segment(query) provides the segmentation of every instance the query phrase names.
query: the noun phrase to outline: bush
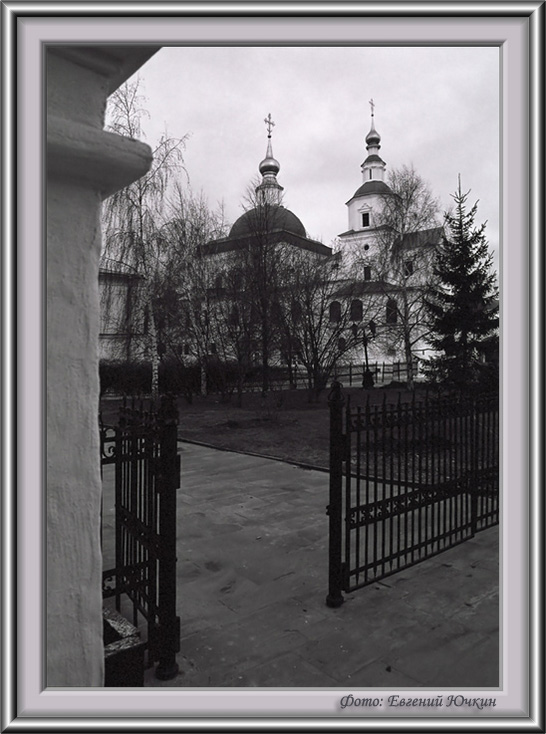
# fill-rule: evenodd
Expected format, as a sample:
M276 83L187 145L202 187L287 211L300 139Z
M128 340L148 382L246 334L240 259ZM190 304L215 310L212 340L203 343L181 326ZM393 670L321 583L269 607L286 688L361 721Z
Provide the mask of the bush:
M206 368L206 378L207 394L220 394L225 398L232 395L237 386L239 375L239 369L237 364L210 359L207 363Z
M159 365L159 389L161 393L172 393L176 395L184 395L187 401L191 402L193 395L199 394L201 390L201 369L199 365L184 365L175 360L166 360Z
M151 382L152 372L151 365L146 363L120 362L111 362L101 361L99 365L100 392L101 396L109 392L116 394L127 395L133 395L146 394L151 392Z

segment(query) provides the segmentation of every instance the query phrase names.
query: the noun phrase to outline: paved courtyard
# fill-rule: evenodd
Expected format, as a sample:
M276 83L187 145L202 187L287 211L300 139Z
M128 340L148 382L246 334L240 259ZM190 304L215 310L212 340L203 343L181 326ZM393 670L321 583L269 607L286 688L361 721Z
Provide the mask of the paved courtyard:
M178 613L181 619L180 673L174 681L156 681L152 669L146 672L145 685L175 687L383 687L485 688L499 686L498 528L483 531L473 539L412 568L346 596L346 601L338 610L326 607L328 525L325 510L328 500L328 473L302 469L285 463L180 442L182 461L182 481L178 496ZM110 563L113 541L111 475L106 473L104 544L106 563Z

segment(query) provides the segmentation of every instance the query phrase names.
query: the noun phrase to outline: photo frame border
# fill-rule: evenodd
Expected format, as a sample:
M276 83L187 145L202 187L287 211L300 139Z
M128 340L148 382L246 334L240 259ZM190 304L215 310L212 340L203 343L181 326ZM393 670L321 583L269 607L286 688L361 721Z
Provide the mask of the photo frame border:
M280 730L317 731L366 730L413 731L436 730L463 731L472 728L482 731L544 731L543 678L543 613L544 507L539 488L543 487L543 370L544 256L540 246L544 243L544 148L543 144L544 124L544 3L465 3L461 2L303 3L180 3L46 2L6 2L2 4L3 145L3 310L3 475L2 512L3 532L2 687L3 701L1 731L177 731ZM519 18L528 28L528 128L529 132L528 187L529 220L519 211L520 223L528 234L527 270L529 291L527 363L516 365L520 379L527 378L527 385L519 386L519 394L527 394L528 404L523 406L528 425L517 427L528 436L529 464L522 468L529 484L529 640L527 681L528 709L515 716L491 716L481 711L479 716L369 716L356 718L339 712L327 717L267 717L259 718L147 716L138 720L119 714L62 708L62 701L73 689L58 689L42 711L21 709L26 680L25 662L17 659L17 634L23 633L31 611L20 607L19 577L29 566L18 554L18 532L25 518L18 511L17 462L24 461L28 424L19 412L21 391L27 389L25 378L18 385L17 334L33 325L20 320L21 295L25 300L25 274L18 257L20 244L17 223L25 206L16 147L26 136L17 114L18 76L25 58L19 45L21 22L33 18L50 19L51 30L64 18L157 17L259 18L352 17L386 18L394 25L402 18L468 18L470 23L486 16L492 22ZM145 689L149 697L159 697L167 689ZM503 247L509 246L503 234Z

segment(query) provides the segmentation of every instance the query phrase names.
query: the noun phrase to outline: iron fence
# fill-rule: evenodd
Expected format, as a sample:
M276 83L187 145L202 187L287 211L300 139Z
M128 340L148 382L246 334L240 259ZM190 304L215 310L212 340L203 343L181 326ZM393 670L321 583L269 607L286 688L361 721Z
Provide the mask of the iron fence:
M115 567L103 570L103 598L115 597L116 610L120 612L122 595L126 595L131 602L134 626L138 626L138 614L142 614L147 623L148 665L158 662L155 675L164 681L174 677L178 671L175 656L179 650L180 632L179 619L176 614L176 492L180 485L180 465L177 453L177 432L178 414L174 399L163 397L158 411L124 401L120 411L119 424L114 426L100 423L101 449L101 466L114 464Z
M330 411L330 557L328 605L337 606L343 602L342 591L349 592L395 573L471 538L478 531L499 523L499 441L498 396L445 396L406 403L383 404L352 407L343 397L340 383L335 383L329 397Z

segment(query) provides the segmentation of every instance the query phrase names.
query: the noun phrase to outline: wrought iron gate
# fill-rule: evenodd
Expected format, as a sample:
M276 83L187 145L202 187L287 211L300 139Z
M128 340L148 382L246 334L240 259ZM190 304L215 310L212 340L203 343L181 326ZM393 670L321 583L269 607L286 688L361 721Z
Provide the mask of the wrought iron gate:
M334 383L329 397L330 415L329 591L326 604L336 607L343 602L342 591L349 592L395 573L471 538L478 531L499 523L499 433L497 396L464 397L452 396L406 403L370 405L369 397L365 407L351 407L349 398L345 406L340 383Z
M146 619L148 636L147 645L149 666L158 661L156 677L167 681L179 672L175 656L179 650L180 624L176 612L176 492L180 485L180 464L177 452L177 406L171 397L162 397L159 411L145 410L142 404L137 408L134 399L129 407L125 401L120 410L119 424L115 426L100 424L102 466L113 464L115 469L115 568L103 571L103 598L115 597L116 609L120 611L122 595L126 595L132 604L133 624L137 626L139 612Z

